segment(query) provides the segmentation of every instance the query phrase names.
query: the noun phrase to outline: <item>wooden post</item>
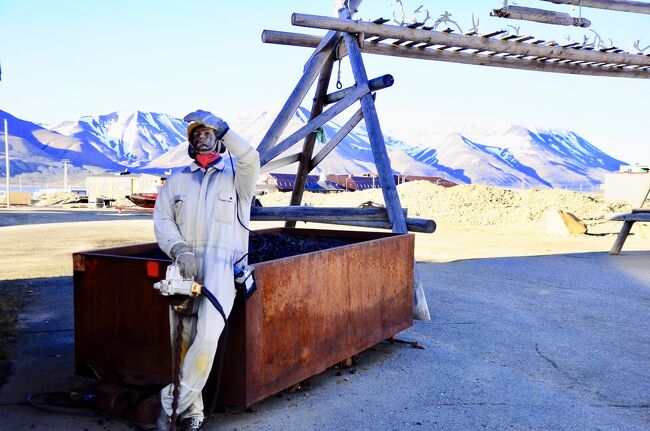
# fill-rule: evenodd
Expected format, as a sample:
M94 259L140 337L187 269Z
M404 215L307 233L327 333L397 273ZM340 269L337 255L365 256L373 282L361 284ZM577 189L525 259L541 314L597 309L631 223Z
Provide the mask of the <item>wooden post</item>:
M616 238L615 242L612 247L609 253L611 255L616 255L620 254L622 248L629 234L634 223L634 221L627 220L629 221L624 221L624 223Z
M360 100L368 134L384 197L390 220L393 224L393 231L399 233L406 233L406 228L399 198L396 188L389 159L387 154L383 135L377 115L372 94L365 94ZM357 86L368 86L368 79L356 38L345 32L344 37Z
M393 227L393 232L404 233L408 231L393 177L389 159L387 154L383 135L376 112L373 95L367 94L360 99L361 105L375 162L377 169L388 214ZM357 39L349 33L344 33L343 35L357 86L369 84ZM430 315L423 288L414 261L414 299L413 310L415 318L421 320L430 320ZM350 18L349 14L342 10L339 16Z
M300 158L291 198L290 203L291 206L300 205L310 169L311 156L312 157L316 139L316 133L312 131L305 139L302 152ZM323 112L325 96L327 95L328 88L335 59L334 49L322 69L315 93L310 116L310 121L319 116ZM284 227L295 227L296 221L287 221Z

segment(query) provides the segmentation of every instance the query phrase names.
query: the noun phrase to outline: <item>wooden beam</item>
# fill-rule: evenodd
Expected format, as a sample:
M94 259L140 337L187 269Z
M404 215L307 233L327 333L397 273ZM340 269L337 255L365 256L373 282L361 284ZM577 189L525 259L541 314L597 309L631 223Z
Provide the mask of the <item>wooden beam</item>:
M433 220L416 218L407 218L405 220L407 228L409 232L427 233L431 233L435 232L436 226L435 222ZM343 222L329 222L329 224L336 224L343 225L367 227L371 228L392 229L392 224L386 220L385 222L379 221L347 221Z
M318 128L322 126L357 101L363 96L369 93L368 85L360 85L354 91L331 107L316 118L310 121L304 126L281 142L260 155L260 161L262 166L285 151L309 134L314 132Z
M387 74L369 81L369 90L372 92L380 90L386 88L390 87L394 84L394 80L393 75ZM339 101L351 92L356 88L352 86L347 88L328 94L325 98L324 104L327 105Z
M634 65L650 65L650 56L622 53L604 53L597 51L574 49L567 49L557 46L543 46L526 43L515 43L487 38L416 29L412 29L390 25L381 25L365 22L338 19L334 18L293 13L292 18L292 24L306 27L328 29L333 29L343 32L356 34L363 33L398 39L404 39L466 49L474 49L532 56L589 61L602 61Z
M372 95L367 94L361 98L361 105L372 151L390 220L393 224L393 231L397 233L403 233L407 232L403 214L399 210L401 206L394 181L392 168L387 154L383 135L377 115ZM367 86L368 80L358 43L355 37L348 33L343 34L356 84L360 87Z
M557 4L568 4L592 8L635 13L650 14L650 3L648 2L623 0L540 0Z
M296 154L273 160L261 166L260 172L263 173L269 172L272 170L286 166L299 161L300 159L301 153L296 153Z
M587 62L583 65L559 64L540 62L533 58L505 58L491 57L484 54L459 53L418 48L392 47L385 44L376 44L366 43L361 49L362 53L399 57L477 65L544 72L572 74L646 79L650 78L650 69L644 67L630 68L624 70L608 69L599 67L608 63L605 62ZM321 39L317 36L293 33L278 32L265 30L267 43L276 43L288 45L310 47L316 46Z
M276 221L281 220L310 221L326 223L332 221L388 221L388 214L386 208L365 208L343 207L323 207L301 206L290 206L288 207L252 207L251 212L251 217L258 221ZM402 216L405 216L407 209L401 209Z
M523 20L555 25L574 26L586 28L590 26L591 22L587 19L581 18L575 18L566 13L534 8L515 6L510 6L497 9L493 9L489 16L519 20Z
M321 161L350 133L363 118L363 113L360 108L339 130L332 138L314 157L311 161L309 170L311 171L316 168Z
M300 159L290 201L290 206L300 205L307 180L307 176L310 170L310 164L316 139L316 133L309 133L305 138L302 151L300 154ZM313 120L323 112L324 104L324 99L327 94L334 62L336 58L333 51L328 60L323 67L317 85L310 115L310 120ZM295 227L295 221L287 221L284 227Z
M258 146L257 150L262 155L275 145L291 119L292 119L300 105L334 48L336 41L331 41L325 48L316 54L313 60L303 74L299 81Z
M251 221L298 221L331 224L358 226L374 228L392 229L392 224L388 220L386 208L340 208L320 207L294 206L292 207L251 207ZM408 232L433 233L437 226L433 220L417 218L410 218L406 217L405 220Z

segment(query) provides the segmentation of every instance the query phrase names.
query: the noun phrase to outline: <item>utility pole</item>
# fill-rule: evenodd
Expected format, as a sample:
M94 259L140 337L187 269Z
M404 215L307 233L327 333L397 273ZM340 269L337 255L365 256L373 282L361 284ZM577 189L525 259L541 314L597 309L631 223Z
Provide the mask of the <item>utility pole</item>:
M5 148L6 170L6 207L9 208L10 206L10 200L9 179L10 176L9 157L8 130L8 123L7 119L4 119L4 132Z
M68 187L68 180L67 171L68 163L71 161L67 159L63 159L62 161L64 165L64 178L63 187L64 191L67 191Z

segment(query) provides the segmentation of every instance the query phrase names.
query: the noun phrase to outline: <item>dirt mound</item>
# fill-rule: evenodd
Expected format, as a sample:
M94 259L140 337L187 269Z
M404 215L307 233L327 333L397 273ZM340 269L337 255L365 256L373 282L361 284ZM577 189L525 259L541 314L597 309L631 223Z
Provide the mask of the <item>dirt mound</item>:
M83 197L75 193L67 192L55 192L51 193L42 193L34 197L35 203L32 205L41 207L52 206L60 206L74 204L79 203L80 205Z
M432 219L440 223L471 226L492 226L506 228L516 231L544 231L544 213L549 209L558 209L572 213L587 224L590 232L595 233L604 230L608 231L620 229L620 223L613 225L605 219L607 214L626 212L630 210L630 206L624 202L607 202L598 196L562 190L539 190L535 189L519 191L475 184L458 186L447 188L424 181L416 181L399 185L397 189L403 207L408 209L408 217L414 217ZM368 201L384 204L382 192L379 188L363 191L329 194L311 193L305 192L302 204L320 207L357 207ZM261 201L264 206L281 206L288 205L291 193L271 193L261 197Z

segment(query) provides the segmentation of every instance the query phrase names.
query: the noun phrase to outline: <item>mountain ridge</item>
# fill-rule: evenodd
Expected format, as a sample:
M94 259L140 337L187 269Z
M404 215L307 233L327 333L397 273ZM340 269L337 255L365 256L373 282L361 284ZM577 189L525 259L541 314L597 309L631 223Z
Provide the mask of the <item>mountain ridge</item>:
M459 183L479 183L503 187L572 188L599 184L607 173L617 170L622 162L604 153L574 131L513 124L482 126L478 124L468 124L453 131L431 125L429 129L417 130L408 129L384 135L386 146L394 173L408 175L440 176ZM10 153L14 155L11 168L12 176L27 174L50 174L58 170L64 157L79 174L123 170L158 173L186 166L190 160L187 155L186 122L166 114L137 111L119 111L46 125L41 125L17 118L1 110L0 117L9 119ZM323 160L313 173L362 174L376 171L366 129L363 121ZM257 146L276 116L267 111L257 111L229 120L230 127ZM304 125L309 120L309 111L302 106L293 117L280 140ZM329 139L342 127L336 120L323 125L323 132ZM296 164L273 171L295 173ZM280 157L299 151L300 143L283 153ZM324 143L317 143L314 154L321 149ZM4 175L4 165L0 171Z

